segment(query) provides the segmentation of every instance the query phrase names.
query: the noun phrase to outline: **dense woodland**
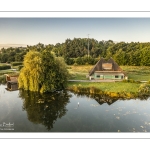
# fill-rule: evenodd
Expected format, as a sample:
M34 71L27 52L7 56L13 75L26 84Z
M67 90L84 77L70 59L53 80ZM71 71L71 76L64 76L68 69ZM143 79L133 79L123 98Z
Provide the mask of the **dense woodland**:
M58 43L55 45L51 45L53 44L46 45L39 43L37 45L24 47L12 48L12 47L5 49L7 48L2 48L0 54L0 62L4 63L7 62L15 62L15 61L19 62L23 61L24 57L24 55L28 52L32 50L37 50L35 51L41 52L46 49L51 51L54 52L57 57L64 57L65 61L68 65L75 65L94 64L102 57L107 59L111 57L120 65L141 66L150 66L150 42L145 43L135 42L128 43L122 42L117 43L112 41L113 40L103 41L98 41L95 39L79 38L78 38L71 39L66 39L64 43ZM88 58L88 42L89 44L89 51L90 55Z

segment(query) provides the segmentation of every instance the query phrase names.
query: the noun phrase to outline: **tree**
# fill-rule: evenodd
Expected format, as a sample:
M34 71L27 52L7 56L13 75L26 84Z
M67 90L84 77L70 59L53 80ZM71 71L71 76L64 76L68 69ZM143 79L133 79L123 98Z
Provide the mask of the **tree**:
M2 63L6 63L8 60L8 54L7 53L3 53L1 56L1 61Z
M144 48L141 50L140 56L140 60L141 60L140 64L144 66L150 66L150 48L148 47Z
M66 87L68 78L68 74L67 67L65 63L63 58L59 57L56 57L51 51L45 50L42 53L42 71L41 82L42 86L40 90L41 93L49 92L58 89L64 89Z
M52 52L46 49L41 52L33 51L33 50L28 52L25 56L24 61L24 67L21 69L19 77L19 88L22 89L26 90L39 92L44 93L53 91L59 89L63 89L66 87L68 78L68 73L66 65L63 59L64 58L59 58L55 56Z
M19 85L19 88L26 90L33 91L40 91L41 85L40 77L42 74L42 70L41 65L42 63L41 58L41 54L39 52L31 51L29 52L28 52L25 56L23 64L24 67L20 70L20 73L18 81Z
M126 52L122 51L122 49L119 49L114 56L115 61L120 65L125 65L126 64L125 53Z
M11 62L15 61L15 54L17 54L13 51L12 50L9 54L8 59L9 62Z

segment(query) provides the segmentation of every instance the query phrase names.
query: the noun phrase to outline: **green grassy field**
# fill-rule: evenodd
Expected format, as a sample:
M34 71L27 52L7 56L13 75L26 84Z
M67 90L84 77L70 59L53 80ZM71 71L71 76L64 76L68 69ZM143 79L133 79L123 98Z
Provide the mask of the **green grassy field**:
M150 67L148 66L121 66L121 67L127 74L129 79L137 80L140 81L144 80L145 81L150 81Z
M150 81L150 67L148 66L122 66L120 67L124 70L122 71L125 71L128 77L128 79L131 79L137 81ZM68 66L68 70L70 74L70 78L68 79L73 80L86 80L86 75L88 75L88 73L93 66L91 65L85 65L81 66L81 65L79 66Z
M69 79L72 80L86 80L86 75L88 75L88 73L93 66L89 65L85 65L81 66L83 65L77 66L75 66L71 65L73 66L68 66L68 70L70 75Z

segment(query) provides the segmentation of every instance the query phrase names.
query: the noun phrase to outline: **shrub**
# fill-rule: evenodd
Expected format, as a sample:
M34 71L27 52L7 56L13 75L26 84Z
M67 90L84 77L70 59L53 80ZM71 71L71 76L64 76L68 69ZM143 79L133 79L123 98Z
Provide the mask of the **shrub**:
M73 65L75 63L74 58L66 58L65 61L67 65Z
M11 64L12 66L16 66L23 65L23 63L21 62L12 62Z
M125 78L122 82L134 83L137 82L138 84L138 82L132 79L125 80Z
M11 66L9 65L2 65L1 67L0 65L0 70L12 69L11 68Z
M83 61L82 57L77 57L75 60L75 62L79 65L84 65L85 62Z
M142 84L141 84L138 90L139 94L142 94L146 95L150 94L150 84L146 83Z

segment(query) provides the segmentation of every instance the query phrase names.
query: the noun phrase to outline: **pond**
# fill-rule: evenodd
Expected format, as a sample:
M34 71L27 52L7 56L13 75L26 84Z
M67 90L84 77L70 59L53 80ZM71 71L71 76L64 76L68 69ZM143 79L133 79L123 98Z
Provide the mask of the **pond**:
M94 96L82 95L78 95L73 93L69 91L61 91L49 94L41 95L37 93L20 91L6 91L6 85L0 85L0 132L150 132L150 98L145 99L141 100L140 99L120 100L104 100L100 98Z

